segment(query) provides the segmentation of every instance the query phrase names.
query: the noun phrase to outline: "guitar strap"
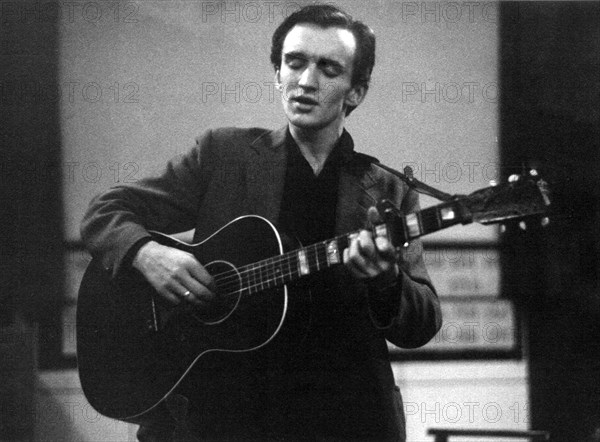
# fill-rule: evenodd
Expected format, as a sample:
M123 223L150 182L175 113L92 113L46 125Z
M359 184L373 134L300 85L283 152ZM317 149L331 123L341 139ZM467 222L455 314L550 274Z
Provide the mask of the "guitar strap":
M389 172L403 180L411 188L418 192L435 198L441 201L450 201L456 199L457 195L452 195L432 187L414 178L413 171L409 165L404 168L404 173L400 172L377 161L376 161L371 163Z

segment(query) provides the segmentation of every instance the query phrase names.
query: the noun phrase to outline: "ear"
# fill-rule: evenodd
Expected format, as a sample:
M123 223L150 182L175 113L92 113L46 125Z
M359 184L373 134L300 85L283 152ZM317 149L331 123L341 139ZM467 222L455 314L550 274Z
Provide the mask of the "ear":
M366 95L367 91L367 87L363 85L359 85L352 87L347 94L345 99L345 103L347 106L351 106L355 107L362 103Z
M280 72L278 68L275 72L275 87L276 89L281 91L283 87L280 80Z

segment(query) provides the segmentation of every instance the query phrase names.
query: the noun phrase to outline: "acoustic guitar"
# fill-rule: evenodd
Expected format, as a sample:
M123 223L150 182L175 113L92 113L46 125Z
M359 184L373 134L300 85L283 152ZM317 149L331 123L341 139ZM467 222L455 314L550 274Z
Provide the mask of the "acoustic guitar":
M214 278L217 289L217 300L209 310L197 310L187 302L176 306L166 305L137 270L123 271L113 280L97 260L91 260L80 286L77 314L77 355L80 379L84 394L92 406L103 415L134 423L143 422L182 382L190 370L203 370L199 360L215 353L228 354L255 351L269 345L286 328L293 310L305 307L306 301L300 302L288 288L291 283L320 271L342 264L342 254L355 232L289 251L284 250L282 237L270 220L252 215L234 219L202 242L189 244L157 232L151 232L155 241L192 253ZM544 218L550 204L547 184L533 171L512 177L507 183L482 189L415 213L403 215L388 201L382 201L377 205L383 221L373 227L373 235L385 236L399 249L415 238L458 224L478 223L489 224Z

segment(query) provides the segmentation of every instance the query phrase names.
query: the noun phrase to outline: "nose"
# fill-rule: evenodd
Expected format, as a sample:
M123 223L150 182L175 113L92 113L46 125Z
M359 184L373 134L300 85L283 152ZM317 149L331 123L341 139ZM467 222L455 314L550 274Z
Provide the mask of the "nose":
M298 85L304 88L310 89L314 89L314 90L318 89L318 76L317 67L315 63L309 63L302 72L298 81Z

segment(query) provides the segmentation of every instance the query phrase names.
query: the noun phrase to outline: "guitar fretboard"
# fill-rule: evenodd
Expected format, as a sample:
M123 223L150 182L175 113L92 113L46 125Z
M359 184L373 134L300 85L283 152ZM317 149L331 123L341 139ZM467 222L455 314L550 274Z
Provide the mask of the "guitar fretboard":
M320 242L238 268L235 277L236 282L234 292L243 291L250 293L255 293L280 286L339 264L343 263L343 250L347 248L354 237L359 236L357 231ZM403 216L396 216L385 223L379 224L373 227L373 235L377 237L385 237L396 247L406 245L410 241L421 236L461 223L470 222L463 216L459 201L452 201ZM221 281L230 280L232 275L214 275L217 284L223 289Z

